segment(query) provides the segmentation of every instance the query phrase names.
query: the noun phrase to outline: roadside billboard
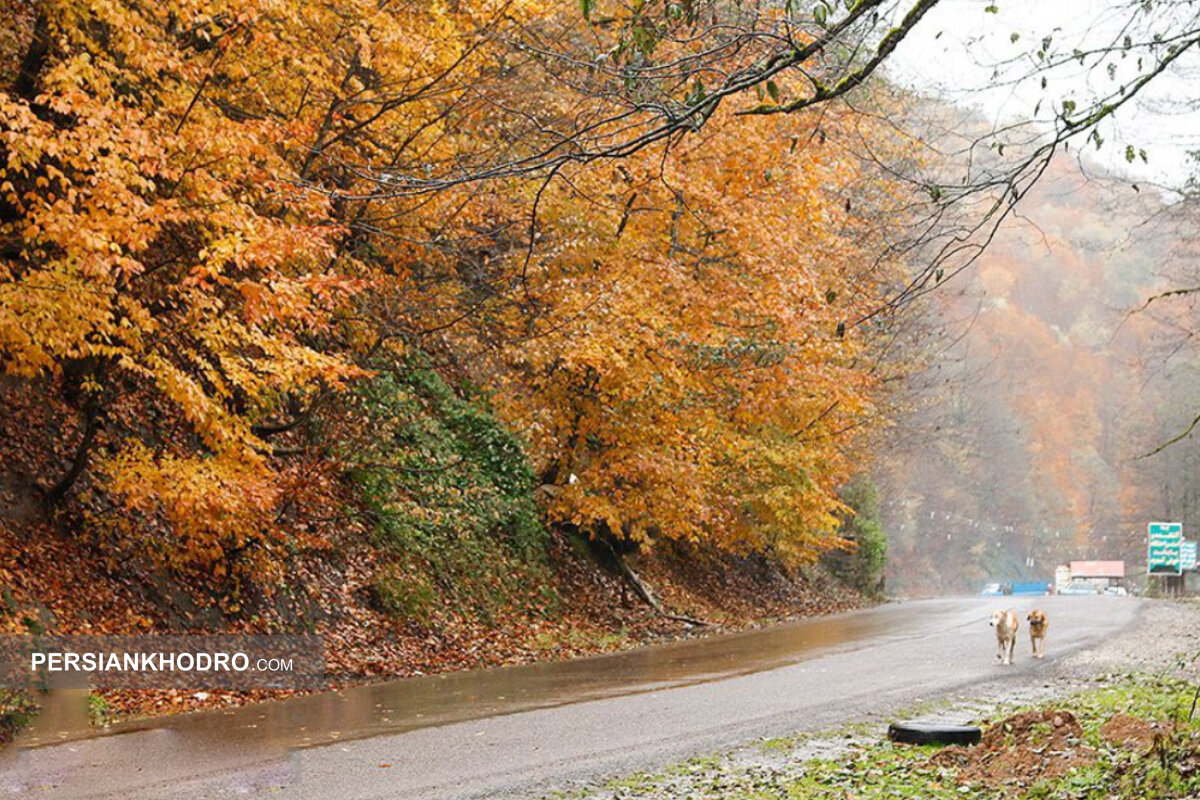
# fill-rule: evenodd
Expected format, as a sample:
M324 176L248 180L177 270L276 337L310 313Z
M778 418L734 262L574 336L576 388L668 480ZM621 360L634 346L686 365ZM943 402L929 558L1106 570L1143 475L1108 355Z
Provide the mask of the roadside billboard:
M1182 523L1171 523L1153 522L1148 524L1148 575L1182 575L1182 548L1183 538Z
M1198 543L1194 540L1183 540L1181 547L1181 569L1184 571L1193 571L1197 569Z

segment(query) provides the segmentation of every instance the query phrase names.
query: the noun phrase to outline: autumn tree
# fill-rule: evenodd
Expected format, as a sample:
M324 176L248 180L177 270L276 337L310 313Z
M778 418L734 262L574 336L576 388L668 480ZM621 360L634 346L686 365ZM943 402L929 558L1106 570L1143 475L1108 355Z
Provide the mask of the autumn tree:
M530 440L551 521L599 535L640 541L681 540L737 551L770 550L792 562L807 562L838 542L836 486L844 480L858 435L882 421L876 413L882 385L871 350L881 325L848 330L847 323L874 310L900 277L897 263L880 262L869 246L903 198L855 148L865 140L900 151L870 119L849 108L831 109L821 119L721 120L668 152L654 151L622 163L576 170L546 186L537 199L537 249L496 244L489 268L516 281L508 302L479 300L478 286L458 284L459 311L474 301L482 305L448 337L457 351L477 354L467 374L490 376L501 412Z
M278 473L270 438L295 426L319 399L362 373L348 354L337 312L373 279L352 222L356 212L339 194L354 187L354 161L426 159L455 148L442 120L473 67L469 62L486 26L521 9L513 3L477 3L470 12L440 7L391 9L373 2L304 4L82 3L51 0L14 11L0 104L0 369L19 380L49 382L79 417L68 465L39 478L47 502L58 504L89 466L116 505L94 506L93 525L144 540L139 547L182 567L199 566L223 575L232 556L264 557L280 542Z

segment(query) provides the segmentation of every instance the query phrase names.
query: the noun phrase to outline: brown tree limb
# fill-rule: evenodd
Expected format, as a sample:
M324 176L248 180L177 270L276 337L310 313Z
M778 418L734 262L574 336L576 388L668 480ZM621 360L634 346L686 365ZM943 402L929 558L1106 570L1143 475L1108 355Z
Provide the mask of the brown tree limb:
M607 536L601 535L595 539L602 542L611 554L621 574L642 600L648 605L660 616L670 620L701 627L715 627L715 623L684 615L679 615L668 612L664 607L649 585L645 583L612 544Z
M51 488L45 492L45 500L47 507L53 508L60 504L68 492L86 468L99 425L98 424L99 411L95 403L88 403L84 410L84 420L83 435L72 459L70 467L64 476Z

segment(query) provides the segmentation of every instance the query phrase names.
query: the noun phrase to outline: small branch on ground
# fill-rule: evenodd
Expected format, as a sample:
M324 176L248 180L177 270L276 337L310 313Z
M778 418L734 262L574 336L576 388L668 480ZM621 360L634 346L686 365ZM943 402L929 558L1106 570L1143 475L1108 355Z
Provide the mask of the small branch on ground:
M632 586L637 594L659 615L670 620L701 627L717 627L715 623L684 615L673 614L667 611L652 590L641 578L605 536L597 536L596 540L603 543L610 553L626 581Z

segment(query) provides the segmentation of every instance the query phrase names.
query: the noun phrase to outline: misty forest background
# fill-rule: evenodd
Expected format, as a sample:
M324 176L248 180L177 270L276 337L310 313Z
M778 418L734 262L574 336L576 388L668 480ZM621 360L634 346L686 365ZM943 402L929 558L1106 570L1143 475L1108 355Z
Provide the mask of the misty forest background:
M1167 192L1100 168L1077 148L1036 149L1014 168L980 115L900 88L872 72L930 2L882 34L867 2L814 13L743 3L344 2L104 3L49 0L4 6L0 37L0 631L136 632L177 630L316 631L327 635L331 673L347 676L398 675L594 652L715 625L734 627L861 604L883 596L978 590L987 579L1051 578L1055 564L1075 558L1142 558L1143 523L1157 517L1198 523L1193 437L1154 452L1194 424L1197 371L1190 178ZM1055 145L1085 134L1098 118L1072 121L1064 104ZM112 697L125 711L159 710L168 699ZM974 237L989 244L959 262L953 243Z

